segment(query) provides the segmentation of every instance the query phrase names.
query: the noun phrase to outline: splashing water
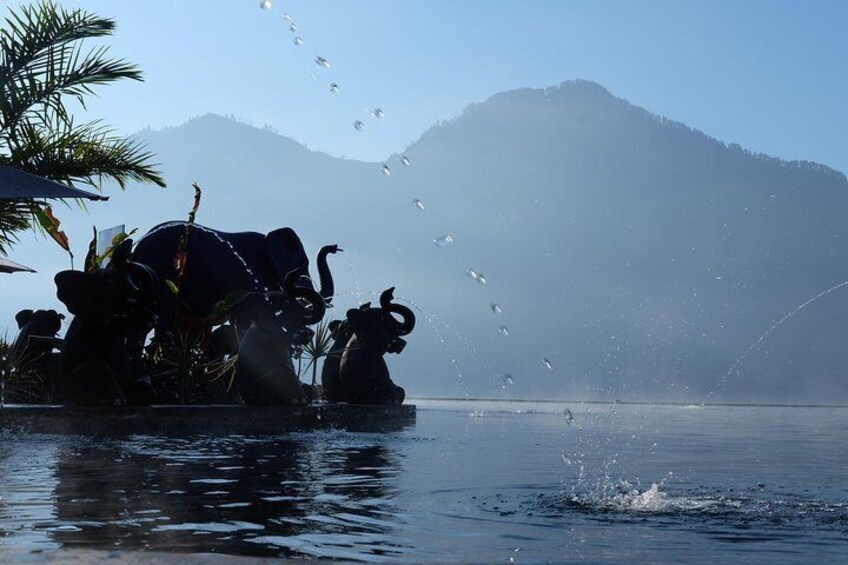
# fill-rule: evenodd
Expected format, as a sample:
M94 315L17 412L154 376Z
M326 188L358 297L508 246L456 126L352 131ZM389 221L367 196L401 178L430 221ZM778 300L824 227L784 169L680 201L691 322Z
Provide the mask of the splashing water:
M263 10L270 10L272 7L272 2L269 0L262 0L259 5L259 7Z
M477 279L479 275L475 268L470 267L466 269L466 274L471 278L475 280L477 280Z
M848 279L808 299L782 317L770 327L761 335L741 354L737 358L715 386L708 393L704 403L709 402L712 398L717 389L726 383L732 373L737 370L741 363L755 351L762 342L766 339L780 326L810 304L844 287L848 286Z
M329 91L333 93L335 93L339 92L339 85L336 83L330 83L328 86Z
M376 108L372 110L371 115L375 118L380 119L384 117L384 111L380 108Z
M452 236L446 234L440 237L434 239L433 242L437 247L444 248L450 245L453 241Z
M329 69L331 67L331 63L325 58L321 56L316 56L315 60L315 64L320 68L325 68Z
M412 202L413 207L422 212L425 208L423 203L420 199L416 198Z
M485 285L487 281L485 277L482 273L478 273L478 275L476 278L477 282L480 284L481 284Z
M288 13L287 12L283 12L282 17L284 20L290 23L293 22L292 16Z
M503 383L502 388L505 389L510 386L514 385L514 380L513 376L509 373L505 373L502 378Z
M303 45L304 42L303 42L302 38L298 36L293 39L293 44L297 46Z
M507 327L505 325L501 325L498 330L499 333L504 336L508 336L509 335L509 331Z
M543 357L542 361L546 368L550 370L554 369L553 368L552 363L547 357Z
M575 420L573 415L570 409L566 408L565 408L564 412L568 424L571 425L575 423Z
M502 308L499 304L495 303L491 303L490 308L493 313L497 314L501 314L503 313L503 309Z
M411 161L409 157L405 155L402 155L399 160L400 160L401 164L405 166L409 166L411 165Z
M391 170L389 166L390 165L384 164L381 167L381 172L386 176L390 176L391 174Z
M355 130L360 132L364 130L365 128L365 124L361 121L358 120L354 122L353 126Z
M289 26L289 31L293 33L297 32L298 31L298 27L296 24L292 23Z

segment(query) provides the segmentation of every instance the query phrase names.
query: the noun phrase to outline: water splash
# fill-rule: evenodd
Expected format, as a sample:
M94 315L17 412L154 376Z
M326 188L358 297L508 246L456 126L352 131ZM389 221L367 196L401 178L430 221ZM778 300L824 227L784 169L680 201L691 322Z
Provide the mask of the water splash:
M412 202L413 207L420 211L424 211L425 207L423 203L420 199L416 198Z
M509 373L505 373L502 378L502 383L503 381L502 387L504 390L511 386L515 384L515 382L513 376Z
M380 107L373 109L371 113L372 117L379 119L383 118L385 116L384 112Z
M547 357L543 357L542 361L546 368L550 370L554 369L553 368L552 363Z
M566 420L569 425L571 425L575 424L575 420L573 415L570 409L566 408L565 407L564 413L566 417Z
M316 56L315 60L315 64L320 68L325 68L329 69L331 67L331 63L325 58L321 56Z
M259 7L263 10L269 10L272 8L272 4L271 0L263 0L259 3Z
M365 129L365 125L362 121L358 120L353 123L353 126L355 130L360 132L364 130Z
M336 83L330 83L328 86L329 91L333 93L335 93L339 92L339 85Z
M400 160L401 164L405 166L409 166L411 165L411 161L409 157L405 155L402 155L399 160Z
M293 44L297 46L303 45L304 42L303 42L302 38L298 36L293 39Z
M292 17L289 13L285 12L282 13L282 18L286 21L290 23L293 22L293 18Z
M388 164L383 164L381 167L381 172L386 176L390 176L392 172L391 173L391 169Z
M495 303L491 303L490 308L493 313L498 314L498 315L503 313L503 309L502 308L499 304Z
M487 281L485 277L482 273L478 273L478 275L476 278L477 282L484 285L488 282Z
M475 280L477 280L477 279L479 275L475 268L471 267L470 267L466 269L466 275Z
M508 328L504 325L502 325L498 328L498 332L502 335L505 336L509 336L509 332Z
M808 299L782 317L757 338L743 353L738 356L734 362L714 387L708 393L704 403L709 402L712 398L717 389L724 385L728 380L731 374L738 369L742 362L754 352L762 342L766 339L780 326L810 304L844 287L848 286L848 279Z
M434 239L433 242L437 247L444 248L450 245L453 241L452 236L446 234L440 237Z
M292 23L289 26L289 31L293 33L297 32L298 31L298 27L296 24Z

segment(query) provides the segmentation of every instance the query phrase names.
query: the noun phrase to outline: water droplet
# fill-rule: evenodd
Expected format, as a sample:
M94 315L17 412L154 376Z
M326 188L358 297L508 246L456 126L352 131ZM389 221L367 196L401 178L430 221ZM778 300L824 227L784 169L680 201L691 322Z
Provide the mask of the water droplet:
M471 278L476 280L477 279L479 275L475 269L471 267L470 267L466 269L466 274Z
M548 358L544 357L543 358L542 360L547 369L552 370L552 364L550 360Z
M290 14L286 12L283 12L282 17L285 21L290 22L294 21L293 20Z
M336 83L330 83L328 86L330 92L335 93L339 91L339 85Z
M508 336L509 335L509 331L507 327L503 325L501 325L498 330L500 334L504 336Z
M412 201L412 205L417 209L421 211L423 211L425 207L424 206L423 202L419 199L418 200L417 198Z
M502 314L503 310L501 306L496 303L491 303L490 307L493 313L498 314Z
M298 46L303 45L303 41L301 37L298 36L293 39L293 43Z
M384 175L389 176L391 175L391 171L390 167L386 164L381 165L381 170Z
M408 156L404 155L400 157L400 161L402 165L406 166L410 166L411 162L410 158Z
M477 282L481 284L486 284L486 282L487 282L485 277L482 273L478 273L478 275L476 278Z
M331 66L330 62L325 58L320 56L316 56L315 61L316 65L322 68L330 68Z
M433 240L434 244L438 247L442 248L446 247L451 244L453 240L452 236L446 234Z
M505 387L514 385L514 380L511 374L509 373L504 373L502 381L503 379L504 389Z
M371 113L372 116L379 119L384 117L384 113L382 109L380 108L375 108Z
M566 417L567 421L569 425L574 424L575 420L571 411L567 408L565 408L564 413Z
M365 128L365 124L361 121L358 120L354 122L353 127L354 127L356 131L363 131Z
M259 5L261 9L266 10L270 10L272 7L272 2L269 0L262 0Z
M289 26L289 31L293 33L296 32L297 32L298 28L296 24L292 23Z

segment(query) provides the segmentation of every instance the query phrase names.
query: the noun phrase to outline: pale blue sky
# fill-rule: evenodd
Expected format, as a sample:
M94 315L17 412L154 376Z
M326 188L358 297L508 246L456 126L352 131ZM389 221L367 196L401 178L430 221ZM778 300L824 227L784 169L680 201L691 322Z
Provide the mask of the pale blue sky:
M206 112L232 114L257 125L267 124L313 148L348 157L377 160L402 149L436 121L454 117L468 104L507 89L550 86L574 78L593 79L632 103L685 123L722 140L776 156L818 161L848 171L846 88L848 84L847 2L840 1L633 1L369 0L275 0L271 11L260 10L258 0L115 2L111 0L62 0L66 6L79 6L116 19L120 27L111 42L114 54L138 62L146 73L147 83L105 87L89 110L124 132L174 125ZM333 67L321 71L313 62L316 54L328 58ZM378 122L367 115L375 105L384 108L386 117ZM290 34L282 12L289 12L300 29ZM368 125L363 133L355 132L351 124L360 118ZM327 83L338 82L341 91L331 94ZM295 34L303 38L303 46L292 44Z

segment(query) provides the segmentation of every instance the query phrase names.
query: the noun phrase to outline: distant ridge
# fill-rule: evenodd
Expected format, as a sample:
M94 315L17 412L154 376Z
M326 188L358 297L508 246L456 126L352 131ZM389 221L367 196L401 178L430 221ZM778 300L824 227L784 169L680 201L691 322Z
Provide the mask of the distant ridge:
M392 176L382 174L378 163L335 158L273 132L210 113L180 126L137 134L161 160L169 190L131 190L114 194L97 225L127 224L143 231L162 221L184 217L190 207L191 183L197 180L205 191L197 221L220 229L265 231L288 225L299 231L312 258L323 243L339 243L347 252L332 259L339 294L333 317L389 287L418 306L419 324L402 356L389 356L393 375L411 396L523 397L702 403L713 388L716 402L820 404L848 403L848 347L848 294L835 293L805 309L759 345L722 384L729 367L771 324L803 301L848 278L848 181L843 173L815 163L781 160L748 151L632 105L590 81L572 81L548 88L507 91L469 106L459 117L433 126L402 152L388 157ZM465 275L471 266L487 276L484 285ZM438 249L432 240L450 233L452 245ZM410 167L397 161L401 153L410 157ZM499 304L504 314L493 314L492 303ZM423 211L412 206L412 199L421 199ZM72 238L85 242L88 231Z

